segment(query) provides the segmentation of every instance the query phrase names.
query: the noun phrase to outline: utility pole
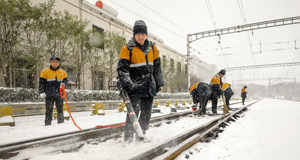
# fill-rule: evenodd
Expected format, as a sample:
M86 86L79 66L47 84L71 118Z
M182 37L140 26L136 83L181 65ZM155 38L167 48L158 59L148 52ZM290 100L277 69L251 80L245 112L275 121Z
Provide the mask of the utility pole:
M190 86L190 67L189 63L190 55L190 47L189 36L191 35L187 34L187 67L188 81L188 89Z

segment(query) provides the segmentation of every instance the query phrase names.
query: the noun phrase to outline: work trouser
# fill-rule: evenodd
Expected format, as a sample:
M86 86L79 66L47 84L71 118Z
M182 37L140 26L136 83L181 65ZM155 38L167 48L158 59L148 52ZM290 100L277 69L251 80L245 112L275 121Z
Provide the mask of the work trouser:
M213 113L217 113L217 111L218 99L215 99L215 98L211 100L212 104L212 111Z
M208 101L208 97L206 96L201 103L200 101L199 104L200 102L199 107L199 114L197 115L205 115L206 113L206 108Z
M58 119L58 123L62 123L64 122L63 109L63 99L59 96L46 96L46 110L45 121L45 125L51 125L52 120L53 108L54 103L55 101L57 111L58 113L57 115Z
M226 104L226 106L229 108L227 109L231 108L229 106L230 104L229 103L231 96L225 96Z
M247 97L242 96L242 103L244 106L245 98Z
M133 107L133 109L139 120L139 123L144 133L148 128L151 116L151 112L153 103L153 97L130 97L130 100ZM126 142L129 138L133 138L134 130L133 125L128 114L129 113L127 113L125 129L124 139Z

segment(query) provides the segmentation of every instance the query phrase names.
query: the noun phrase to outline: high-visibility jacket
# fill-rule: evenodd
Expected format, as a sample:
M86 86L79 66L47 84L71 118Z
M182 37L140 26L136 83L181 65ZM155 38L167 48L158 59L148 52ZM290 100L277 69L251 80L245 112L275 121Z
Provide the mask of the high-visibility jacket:
M217 73L211 80L211 84L220 84L218 85L222 86L221 83L221 76L220 78L219 73Z
M218 73L211 79L211 83L210 83L212 86L212 94L211 98L214 99L218 99L223 92L221 87L222 85L222 81L220 75L219 77L219 73Z
M243 88L241 92L241 97L243 98L247 98L247 96L246 93L247 95L246 88Z
M198 82L200 83L196 83L190 87L189 91L193 98L193 103L195 104L199 102L203 102L204 104L204 101L209 99L211 95L212 91L211 87L206 83L202 82Z
M64 83L65 85L66 86L68 82L68 77L66 72L58 66L56 69L53 69L51 65L50 68L45 68L47 69L42 70L40 77L39 86L39 93L46 93L47 98L48 97L55 96L60 96L59 88L61 83Z
M230 98L233 94L234 96L234 94L231 88L229 83L225 83L222 85L222 89L224 92L225 97L226 97Z
M137 46L133 36L133 38L127 42L127 44L123 46L120 52L119 60L117 70L118 74L118 78L122 86L127 92L129 96L144 97L154 96L157 94L157 90L164 85L162 73L161 68L161 62L158 51L154 43L146 39L145 44L147 45L144 52ZM137 90L132 91L130 90L134 84L142 84L144 85Z

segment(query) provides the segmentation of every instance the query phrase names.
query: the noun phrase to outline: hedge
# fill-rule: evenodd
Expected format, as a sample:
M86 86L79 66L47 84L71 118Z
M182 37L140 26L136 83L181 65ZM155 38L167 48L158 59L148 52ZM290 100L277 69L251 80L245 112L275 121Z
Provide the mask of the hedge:
M0 103L15 102L43 102L44 100L45 99L39 97L39 94L38 89L34 89L14 88L0 88ZM66 90L66 93L68 101L90 101L111 100L120 100L119 92L117 91L110 91L102 90L98 91L80 90ZM191 98L190 94L182 92L183 93L158 93L158 95L154 98L157 99L187 99Z

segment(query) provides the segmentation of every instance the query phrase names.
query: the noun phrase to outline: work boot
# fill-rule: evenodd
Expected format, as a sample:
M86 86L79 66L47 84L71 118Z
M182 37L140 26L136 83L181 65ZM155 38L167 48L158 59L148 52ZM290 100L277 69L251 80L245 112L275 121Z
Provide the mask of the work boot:
M63 123L64 123L64 118L63 111L62 113L58 113L57 117L58 115L58 124Z

